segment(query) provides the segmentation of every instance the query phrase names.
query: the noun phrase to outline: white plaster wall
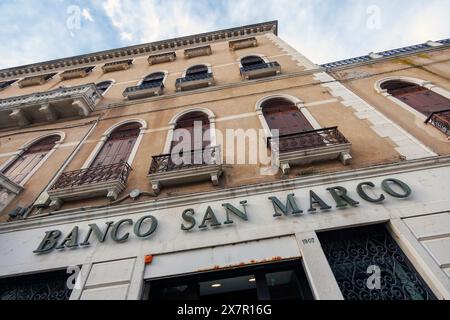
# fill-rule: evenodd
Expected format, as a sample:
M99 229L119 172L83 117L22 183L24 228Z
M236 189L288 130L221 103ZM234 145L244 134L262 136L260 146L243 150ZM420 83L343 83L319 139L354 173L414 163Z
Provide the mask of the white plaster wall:
M335 175L328 183L317 182L305 186L300 179L297 187L284 188L274 183L273 190L258 192L257 186L248 189L245 196L235 197L231 192L228 199L216 201L193 197L170 205L160 201L155 210L154 203L146 202L101 211L104 217L89 218L89 213L69 214L65 217L51 217L33 221L25 221L0 227L0 277L11 276L44 271L76 265L91 266L90 272L85 271L86 291L75 293L80 299L115 298L139 299L144 273L149 277L190 271L183 261L192 262L191 256L197 256L195 250L280 237L267 246L267 255L262 255L260 249L231 250L213 249L217 252L229 252L230 256L225 259L222 254L214 255L216 260L203 259L189 268L206 269L217 262L226 264L245 258L240 255L245 253L248 261L254 254L254 260L269 258L273 256L294 257L304 255L296 251L292 237L297 234L375 223L382 223L394 219L403 219L419 238L425 237L423 245L437 262L428 262L426 254L418 254L412 259L417 259L428 265L436 263L448 273L450 245L448 239L448 216L436 215L435 222L422 231L413 226L425 224L415 219L421 216L450 210L450 195L447 190L450 177L450 168L444 163L420 169L402 169L395 173L378 172L365 175L361 173L358 178ZM96 223L101 227L108 221L118 221L128 217L135 221L148 214L154 215L159 223L157 231L148 239L138 239L132 232L132 228L126 225L120 233L130 232L130 239L124 243L114 243L108 235L106 243L99 243L92 237L90 247L63 250L40 255L33 254L47 230L60 229L66 236L76 224L80 228L80 243L86 234L89 223ZM213 229L185 231L180 230L182 210L194 207L198 227L208 206L212 207L220 222L224 222L226 215L221 205L227 201L240 209L240 200L247 200L248 222L233 216L234 224ZM374 204L366 202L358 197L355 189L358 183L371 180L377 186L375 193L381 193L380 182L387 177L400 179L410 185L413 191L410 199L398 199L387 195L384 204ZM325 189L337 185L345 186L349 191L349 195L361 203L357 208L335 209L328 212L307 213L309 198L309 189L313 190L329 204L335 206L331 196ZM305 212L301 216L273 218L273 206L268 196L276 196L284 202L288 193L295 193L297 202ZM147 254L155 255L150 271L142 264ZM174 258L157 259L167 254L177 257L178 265L169 267ZM450 279L441 286L450 293ZM442 240L432 239L437 233ZM274 254L278 247L281 254ZM419 252L413 247L413 252ZM158 269L158 265L165 266Z

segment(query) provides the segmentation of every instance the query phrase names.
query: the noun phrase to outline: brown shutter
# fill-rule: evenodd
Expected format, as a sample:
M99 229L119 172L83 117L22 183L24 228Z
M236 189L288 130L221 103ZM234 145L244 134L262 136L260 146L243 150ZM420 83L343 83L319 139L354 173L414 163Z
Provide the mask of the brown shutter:
M399 81L388 81L382 85L382 89L387 89L390 94L428 117L432 113L438 111L446 110L450 109L450 100L426 88L410 83Z
M11 180L19 184L23 181L23 180L39 163L48 153L54 146L56 142L60 140L60 136L50 136L39 141L35 143L31 146L12 163L3 173L6 176Z
M283 135L297 133L305 131L309 131L314 129L306 118L295 105L290 102L283 99L271 99L262 105L263 113L268 124L270 129L278 129L280 135Z
M140 124L127 124L116 129L109 137L94 161L91 166L93 167L97 166L101 166L115 164L123 162L127 162L139 134L140 130Z
M176 125L175 130L180 129L184 129L190 131L191 141L191 149L195 149L194 132L194 126L195 122L202 122L202 137L204 137L205 133L210 127L209 119L207 115L201 112L192 112L178 120ZM210 145L210 136L204 138L202 142L202 147L204 148ZM182 138L178 141L172 141L171 150L177 145L182 142Z

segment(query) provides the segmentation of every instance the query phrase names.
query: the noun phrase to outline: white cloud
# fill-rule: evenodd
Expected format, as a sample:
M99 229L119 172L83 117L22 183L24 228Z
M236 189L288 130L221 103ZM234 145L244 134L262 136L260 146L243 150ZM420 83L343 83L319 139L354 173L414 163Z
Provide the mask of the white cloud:
M82 16L88 21L93 22L95 22L91 14L90 15L90 11L86 8L83 8L82 12Z

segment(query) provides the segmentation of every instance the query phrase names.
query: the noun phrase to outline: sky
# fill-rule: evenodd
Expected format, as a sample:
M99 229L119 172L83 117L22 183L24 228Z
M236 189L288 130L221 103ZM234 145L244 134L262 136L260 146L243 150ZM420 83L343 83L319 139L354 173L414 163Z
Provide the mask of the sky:
M211 31L272 20L278 20L280 37L315 63L319 64L424 42L428 40L438 40L450 37L450 0L0 0L0 69L115 48Z

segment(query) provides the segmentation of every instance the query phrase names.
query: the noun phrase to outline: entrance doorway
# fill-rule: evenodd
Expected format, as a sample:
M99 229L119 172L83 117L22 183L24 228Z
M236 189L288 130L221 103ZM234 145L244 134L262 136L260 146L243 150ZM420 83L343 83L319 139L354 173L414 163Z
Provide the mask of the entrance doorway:
M305 273L299 260L268 264L263 264L255 266L208 272L191 275L176 277L148 281L146 293L144 298L152 300L204 300L209 301L244 300L313 300L313 296L308 283Z

